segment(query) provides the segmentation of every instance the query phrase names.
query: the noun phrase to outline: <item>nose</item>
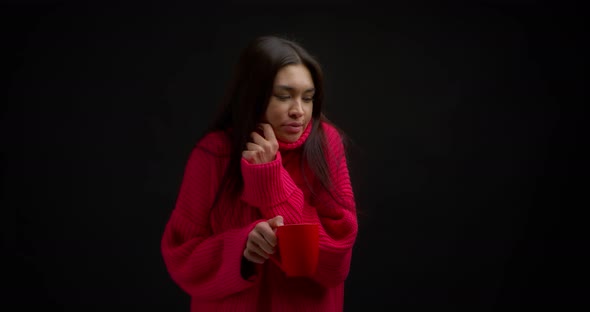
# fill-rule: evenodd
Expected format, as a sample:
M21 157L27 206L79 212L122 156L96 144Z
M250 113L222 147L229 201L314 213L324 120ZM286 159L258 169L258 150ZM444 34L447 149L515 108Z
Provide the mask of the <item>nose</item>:
M295 99L289 111L289 116L295 119L296 119L302 116L303 116L304 112L303 110L303 106L301 102L301 99Z

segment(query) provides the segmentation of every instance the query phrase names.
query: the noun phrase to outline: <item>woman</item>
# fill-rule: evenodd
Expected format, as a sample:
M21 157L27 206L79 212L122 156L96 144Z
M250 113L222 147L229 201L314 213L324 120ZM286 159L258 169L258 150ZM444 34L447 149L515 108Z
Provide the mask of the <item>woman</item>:
M271 36L254 39L242 53L218 117L209 130L196 144L187 162L176 205L167 223L161 243L163 258L172 279L191 296L191 311L343 311L344 281L349 273L353 245L357 234L356 208L340 131L322 115L323 93L323 74L318 62L295 42ZM276 264L268 260L277 248L276 229L284 224L321 223L318 267L314 275L309 277L287 277Z

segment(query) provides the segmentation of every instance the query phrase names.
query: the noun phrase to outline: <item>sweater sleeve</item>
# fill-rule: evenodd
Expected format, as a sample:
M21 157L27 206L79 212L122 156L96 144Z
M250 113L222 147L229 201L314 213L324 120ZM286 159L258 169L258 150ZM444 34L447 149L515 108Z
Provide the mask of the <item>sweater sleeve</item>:
M334 128L325 125L327 149L326 156L332 183L331 192L325 191L319 193L316 199L309 203L305 202L303 192L294 182L282 163L279 152L275 161L264 164L253 165L242 159L242 172L244 180L244 190L241 198L248 203L260 208L264 218L271 218L277 215L283 216L285 224L300 223L320 223L320 249L318 270L313 278L319 283L327 287L334 287L344 282L349 272L352 254L352 248L356 239L358 228L356 213L356 207L344 150L341 138Z
M197 147L192 152L187 163L176 204L166 225L161 242L161 250L165 264L170 275L177 285L190 295L207 299L220 299L246 289L255 285L257 276L245 281L240 274L242 256L246 243L248 234L259 221L250 224L244 227L220 233L213 234L209 223L209 210L214 198L216 189L211 182L215 177L215 157Z
M306 222L318 222L322 225L320 233L320 248L318 270L313 278L319 283L327 287L334 287L344 282L349 273L352 256L352 249L358 233L358 225L356 211L356 205L343 144L340 136L334 128L327 126L325 127L328 149L327 161L332 181L332 187L330 191L318 192L317 196L310 205L305 207L303 214Z
M269 219L279 215L283 216L284 224L300 223L302 215L304 197L302 191L297 186L286 169L282 166L282 157L278 151L275 160L264 164L251 164L243 158L241 160L241 168L244 181L244 187L242 192L241 199L250 205L259 208L263 216Z

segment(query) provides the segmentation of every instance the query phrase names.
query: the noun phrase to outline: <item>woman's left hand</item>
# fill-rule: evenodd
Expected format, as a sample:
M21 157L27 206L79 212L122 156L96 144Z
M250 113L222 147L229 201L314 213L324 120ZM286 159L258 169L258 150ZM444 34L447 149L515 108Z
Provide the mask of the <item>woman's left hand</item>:
M247 142L247 149L242 152L242 156L252 164L261 164L270 162L275 160L279 145L271 125L267 123L263 123L259 125L263 131L264 137L256 132L252 132L251 135L253 142Z

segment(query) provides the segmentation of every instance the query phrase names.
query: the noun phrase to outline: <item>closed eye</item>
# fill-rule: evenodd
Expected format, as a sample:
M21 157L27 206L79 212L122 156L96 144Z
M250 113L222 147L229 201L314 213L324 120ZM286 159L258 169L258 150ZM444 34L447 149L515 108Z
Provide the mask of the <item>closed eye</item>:
M273 95L277 98L282 101L285 101L289 99L291 97L288 95Z

